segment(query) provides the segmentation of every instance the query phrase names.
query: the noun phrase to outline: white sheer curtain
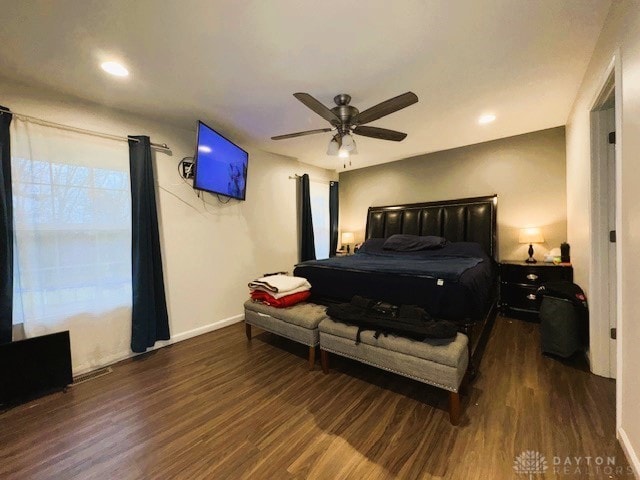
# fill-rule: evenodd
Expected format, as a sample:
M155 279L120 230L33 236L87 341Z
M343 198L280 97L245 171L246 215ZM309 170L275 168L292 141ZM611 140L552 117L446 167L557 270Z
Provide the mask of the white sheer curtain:
M330 240L329 194L329 187L328 183L310 180L310 197L312 213L312 220L314 232L314 239L316 259L324 259L329 258Z
M73 370L75 374L104 365L128 354L131 334L131 208L128 159L128 147L126 143L67 131L14 119L11 126L14 221L15 227L14 316L23 321L25 332L28 337L70 329Z

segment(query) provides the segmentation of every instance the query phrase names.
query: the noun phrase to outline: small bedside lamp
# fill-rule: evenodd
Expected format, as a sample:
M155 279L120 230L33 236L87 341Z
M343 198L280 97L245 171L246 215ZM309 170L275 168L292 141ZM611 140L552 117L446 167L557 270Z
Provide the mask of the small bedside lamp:
M535 243L543 243L544 239L542 234L540 228L525 228L520 230L519 239L519 243L525 244L529 243L528 255L529 253L529 258L524 261L527 263L538 263L533 257L534 252L532 244Z
M343 232L341 236L341 243L342 245L346 245L347 249L347 253L350 253L350 244L355 242L354 241L354 233L350 232Z

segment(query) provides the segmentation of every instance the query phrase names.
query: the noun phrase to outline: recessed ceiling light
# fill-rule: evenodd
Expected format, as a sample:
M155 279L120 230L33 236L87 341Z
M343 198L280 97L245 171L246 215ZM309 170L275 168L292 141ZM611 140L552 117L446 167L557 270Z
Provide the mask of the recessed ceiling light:
M121 64L117 62L112 61L108 61L101 64L101 68L106 72L112 75L121 77L125 77L129 75L129 70Z
M487 124L492 122L496 119L496 115L492 114L484 114L486 115L481 115L478 120L478 123L481 124Z

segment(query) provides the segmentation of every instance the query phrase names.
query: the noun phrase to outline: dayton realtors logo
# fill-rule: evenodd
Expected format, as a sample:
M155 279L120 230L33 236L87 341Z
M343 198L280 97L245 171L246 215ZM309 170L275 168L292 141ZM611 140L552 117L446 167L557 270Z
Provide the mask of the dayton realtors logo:
M524 451L519 455L515 457L513 469L519 474L528 474L530 479L532 479L534 474L543 474L548 468L547 462L544 456L539 451L528 450L530 451Z
M591 477L598 477L605 476L610 478L614 475L619 476L627 475L632 476L634 475L632 467L628 465L627 466L617 465L615 456L567 456L565 457L553 456L553 473L557 475L577 475L582 478L586 476Z
M616 456L568 456L564 457L556 456L552 457L552 471L548 472L549 466L547 461L544 455L537 451L527 450L516 456L514 460L514 469L517 474L528 475L530 480L539 474L552 473L557 477L562 476L576 476L580 478L588 477L615 476L627 475L632 476L633 472L631 466L616 465Z

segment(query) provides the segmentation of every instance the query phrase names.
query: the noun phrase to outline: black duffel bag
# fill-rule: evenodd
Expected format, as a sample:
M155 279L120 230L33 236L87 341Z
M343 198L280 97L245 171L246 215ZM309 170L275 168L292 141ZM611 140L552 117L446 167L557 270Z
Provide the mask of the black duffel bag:
M356 345L360 340L360 334L362 330L374 330L376 339L380 334L392 334L422 341L426 339L442 339L453 340L457 334L457 327L454 323L443 320L436 320L430 317L424 309L411 305L396 306L383 302L379 302L359 296L354 296L350 303L343 303L330 305L326 312L328 316L336 320L353 325L358 327Z

